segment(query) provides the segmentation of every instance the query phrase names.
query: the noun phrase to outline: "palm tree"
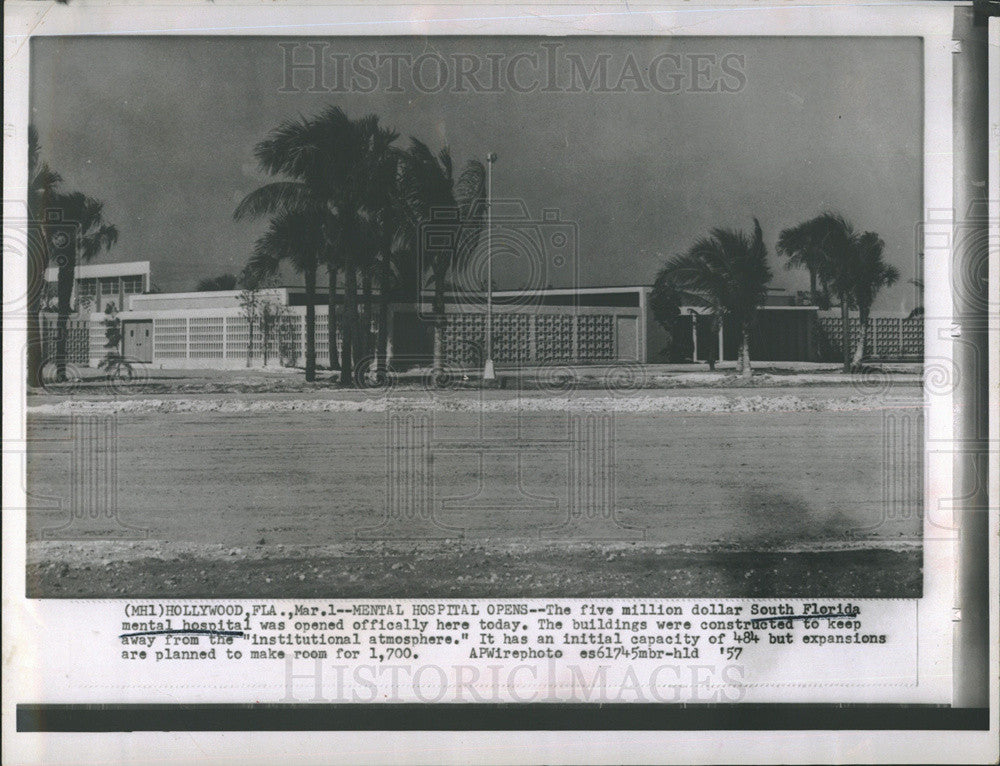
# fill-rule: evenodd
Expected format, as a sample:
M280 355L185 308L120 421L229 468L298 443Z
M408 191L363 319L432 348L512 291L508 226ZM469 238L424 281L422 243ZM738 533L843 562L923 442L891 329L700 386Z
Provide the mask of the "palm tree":
M379 235L377 222L366 207L366 215L362 218L361 231L361 245L355 261L361 289L362 300L359 307L359 318L354 350L355 366L362 359L370 355L372 342L371 335L372 313L376 272L379 268Z
M295 271L303 276L306 295L305 337L306 343L305 376L308 382L315 382L315 302L318 268L326 260L327 242L323 218L314 211L290 211L279 212L272 219L268 228L255 243L253 253L247 265L247 271L258 278L275 275L283 262L289 263Z
M883 254L885 243L878 235L872 232L866 232L858 238L853 267L853 289L851 295L852 301L858 309L861 327L861 340L855 351L852 363L855 368L860 365L866 349L869 327L870 312L876 296L882 288L895 284L900 277L898 269L884 261Z
M303 181L275 181L258 188L246 196L240 203L234 213L234 219L258 218L275 214L297 212L319 217L322 222L326 247L323 261L328 277L328 355L331 369L339 369L338 350L336 339L338 328L336 304L337 296L338 275L342 267L343 236L337 215L329 209L325 202L317 196L311 187ZM307 334L316 332L311 325L306 330Z
M414 244L416 234L411 222L397 207L384 212L380 229L381 241L377 265L379 284L379 309L375 367L377 379L382 380L387 373L390 305L393 299L418 303L420 277Z
M282 175L301 183L313 199L321 201L328 213L337 216L341 261L345 285L342 323L341 384L352 385L354 377L354 349L358 342L358 317L357 312L358 270L362 265L360 257L365 247L364 224L370 211L366 206L370 196L371 176L374 159L383 146L395 140L395 133L379 128L378 117L371 115L353 121L338 107L330 106L314 117L286 121L255 147L255 154L261 166L271 174Z
M429 273L434 285L432 308L434 315L433 369L441 370L443 366L443 336L445 321L445 290L452 274L464 266L464 262L474 251L482 230L485 211L485 168L479 161L469 160L460 175L456 179L452 158L446 147L435 156L427 145L411 137L411 143L404 159L402 185L407 206L417 222L430 221L437 213L448 212L455 226L454 249L441 249L422 266Z
M28 126L28 171L27 208L28 212L27 229L29 247L27 255L28 276L27 281L27 384L35 388L41 385L42 343L39 315L45 283L45 274L48 264L48 234L45 226L49 212L59 207L57 197L63 179L42 160L37 131L33 125Z
M805 225L783 230L779 236L777 248L779 253L787 255L786 269L804 268L809 272L811 300L823 310L830 309L829 265L826 252L814 243L818 228L820 239L825 232L814 218L814 226Z
M375 370L381 376L385 371L388 341L388 322L393 266L392 244L400 224L401 197L399 172L401 155L399 149L393 145L399 136L395 130L380 125L376 115L368 115L355 122L365 141L365 148L361 160L363 176L360 180L362 221L360 229L359 264L364 298L364 320L362 329L357 336L364 354L368 354L371 346L370 328L372 323L374 283L379 283L379 316L377 335L375 341Z
M663 351L668 361L674 361L674 349L676 345L677 320L680 316L681 308L685 295L678 290L669 275L660 270L652 286L649 299L649 307L655 321L660 325L666 336L667 342Z
M75 271L77 260L87 263L94 259L102 250L109 250L118 240L118 231L116 227L105 222L103 216L104 203L79 192L58 195L58 201L63 210L63 220L73 222L76 227L76 236L72 247L67 248L65 257L60 259L57 275L57 297L58 305L56 351L57 380L62 381L66 379L67 337L69 315L72 310L72 293L75 280Z
M411 264L403 262L415 260L413 246L415 231L414 221L405 204L403 182L404 154L392 144L398 136L394 131L375 129L370 171L367 204L371 217L372 275L379 284L379 307L375 359L375 369L378 379L385 376L387 365L389 309L392 298L399 291L400 277L413 271Z
M749 379L752 375L749 351L749 338L758 307L764 303L772 273L767 261L767 254L759 222L754 218L754 232L749 236L742 231L717 228L712 230L710 236L698 239L686 253L674 256L664 264L656 278L657 283L669 285L685 298L706 306L720 323L731 318L741 331L739 369L742 377Z
M336 303L337 299L338 277L341 267L342 256L341 235L336 216L329 214L324 217L324 230L327 248L324 263L327 272L328 282L328 357L330 370L341 370L337 340L337 333L339 329Z
M783 230L778 239L778 251L787 257L789 268L806 265L817 274L825 292L837 295L840 301L841 317L841 337L843 372L850 373L852 366L850 331L850 312L859 275L863 271L860 267L861 252L871 246L872 238L878 236L870 232L858 235L853 227L840 213L825 212L795 227Z

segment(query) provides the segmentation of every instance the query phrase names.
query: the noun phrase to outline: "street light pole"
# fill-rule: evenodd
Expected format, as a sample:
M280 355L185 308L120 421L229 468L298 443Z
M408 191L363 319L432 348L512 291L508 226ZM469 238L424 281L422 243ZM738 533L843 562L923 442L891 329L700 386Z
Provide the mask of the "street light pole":
M492 167L497 158L496 153L490 153L487 157L487 288L486 335L486 356L483 375L485 381L495 380L495 374L492 350L492 251L491 247L492 229Z

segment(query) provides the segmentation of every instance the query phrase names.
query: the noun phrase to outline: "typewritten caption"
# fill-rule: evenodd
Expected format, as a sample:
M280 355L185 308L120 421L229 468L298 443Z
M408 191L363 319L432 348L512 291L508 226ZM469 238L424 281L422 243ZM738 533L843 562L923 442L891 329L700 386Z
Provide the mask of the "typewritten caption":
M284 673L284 701L348 700L353 701L529 701L548 699L687 701L741 701L749 670L791 650L820 656L829 651L894 651L894 638L883 620L865 617L866 604L848 600L683 601L502 601L356 602L139 602L123 604L118 636L120 659L128 663L191 669L199 664L262 663Z

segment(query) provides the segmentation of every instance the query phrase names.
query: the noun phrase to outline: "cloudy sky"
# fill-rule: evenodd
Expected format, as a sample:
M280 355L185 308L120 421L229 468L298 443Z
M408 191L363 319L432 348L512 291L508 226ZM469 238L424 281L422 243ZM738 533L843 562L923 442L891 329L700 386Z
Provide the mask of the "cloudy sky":
M374 112L406 140L412 134L436 148L448 144L457 162L496 152L494 195L522 199L533 216L552 208L577 226L581 285L649 284L661 262L715 226L750 229L754 215L760 219L780 287L806 288L806 275L785 271L773 248L780 231L827 209L841 211L860 229L878 231L904 279L880 298L876 311L907 312L914 304L914 231L922 212L921 53L919 40L878 38L561 38L558 50L538 38L335 38L331 39L175 38L36 38L32 43L31 105L46 160L74 187L106 201L106 216L120 228L120 241L106 260L151 260L154 281L163 291L191 290L201 277L240 270L263 226L232 221L232 211L241 197L266 180L255 165L252 147L282 120L337 104L352 116ZM289 82L286 59L306 60L319 51L322 75L300 70ZM517 285L516 263L497 268L501 286ZM459 81L461 67L473 73Z

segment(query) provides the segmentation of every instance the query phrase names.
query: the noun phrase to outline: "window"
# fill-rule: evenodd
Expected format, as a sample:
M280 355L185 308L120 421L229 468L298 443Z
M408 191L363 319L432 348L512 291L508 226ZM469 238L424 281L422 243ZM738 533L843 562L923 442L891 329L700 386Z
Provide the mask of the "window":
M137 275L133 276L121 277L122 290L123 294L128 295L143 293L143 279L141 275Z
M97 284L95 279L82 279L78 281L77 288L77 294L79 298L92 298L96 296Z

